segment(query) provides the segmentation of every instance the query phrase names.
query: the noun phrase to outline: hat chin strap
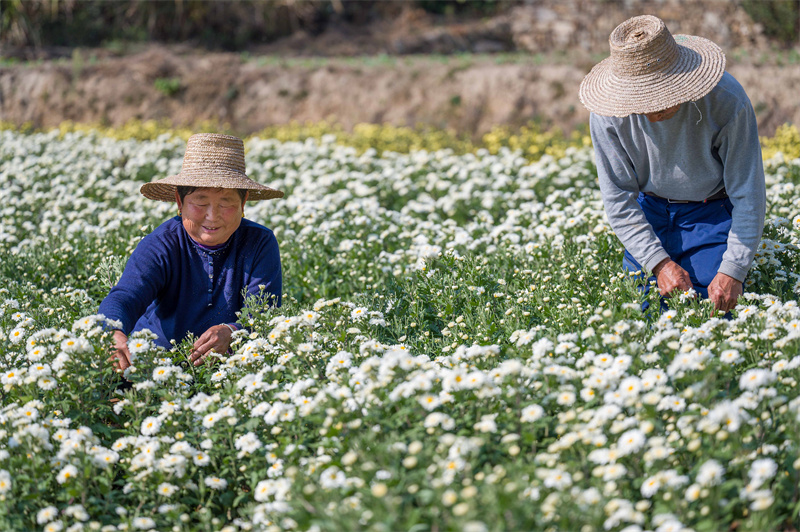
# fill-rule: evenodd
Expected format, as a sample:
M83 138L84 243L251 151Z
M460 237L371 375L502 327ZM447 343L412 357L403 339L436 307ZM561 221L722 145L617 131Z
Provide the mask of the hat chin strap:
M691 102L697 110L700 116L697 122L696 121L696 125L700 124L703 118L702 113L699 108L696 102L695 101L691 101Z

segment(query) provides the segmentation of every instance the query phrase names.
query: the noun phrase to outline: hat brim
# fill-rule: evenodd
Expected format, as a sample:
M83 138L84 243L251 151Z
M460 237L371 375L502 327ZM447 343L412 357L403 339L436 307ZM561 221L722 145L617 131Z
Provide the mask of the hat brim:
M590 111L598 115L624 117L633 114L643 114L661 111L682 103L698 100L709 93L721 79L725 69L725 55L715 43L701 37L685 35L674 35L679 51L679 57L669 68L644 74L621 77L613 74L611 56L597 64L585 77L580 86L579 97L582 104Z
M252 180L245 175L234 171L227 171L216 168L208 172L183 172L142 185L140 192L146 197L153 200L171 202L175 202L175 193L178 186L184 186L210 188L242 189L249 190L248 201L257 201L284 197L284 192L260 184Z

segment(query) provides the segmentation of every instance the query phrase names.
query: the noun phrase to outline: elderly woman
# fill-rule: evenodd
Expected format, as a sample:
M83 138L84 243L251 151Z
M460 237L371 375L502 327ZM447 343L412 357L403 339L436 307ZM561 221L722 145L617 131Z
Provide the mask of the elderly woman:
M172 340L180 342L190 333L196 337L190 359L196 365L202 364L210 351L223 353L228 350L233 332L239 328L236 313L242 309L246 296L264 297L266 304L280 305L282 282L281 266L277 242L271 230L244 218L244 202L283 197L283 192L258 184L246 176L243 144L240 138L215 134L196 134L189 139L181 173L145 184L140 191L148 199L177 202L178 216L168 220L141 240L132 254L117 285L112 288L99 307L99 313L122 324L114 333L116 362L122 372L132 363L127 344L128 335L133 331L148 329L158 336L155 343L169 349Z

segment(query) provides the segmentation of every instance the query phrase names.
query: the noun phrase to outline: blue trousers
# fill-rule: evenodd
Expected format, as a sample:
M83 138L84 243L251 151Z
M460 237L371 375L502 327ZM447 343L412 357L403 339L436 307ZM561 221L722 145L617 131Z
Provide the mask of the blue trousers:
M664 199L657 198L640 193L638 201L646 217L670 258L688 272L695 290L704 298L708 298L708 286L716 275L727 247L727 239L731 226L733 206L729 198L701 203L671 203ZM644 271L641 266L626 249L623 259L623 268L628 272ZM645 281L642 287L646 294L649 290L649 282L656 279L655 275L645 280L643 273L640 278Z

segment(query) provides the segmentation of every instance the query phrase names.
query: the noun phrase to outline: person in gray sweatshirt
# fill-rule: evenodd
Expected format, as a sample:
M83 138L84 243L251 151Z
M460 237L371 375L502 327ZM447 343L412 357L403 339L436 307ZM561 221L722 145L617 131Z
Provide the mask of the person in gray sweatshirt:
M596 65L581 83L579 94L582 104L591 111L590 130L594 146L600 188L609 223L625 248L623 267L630 272L651 271L662 296L692 290L712 300L717 309L726 312L735 307L763 231L766 208L765 181L755 114L743 87L725 69L725 55L715 43L697 36L671 35L662 20L648 15L629 19L618 26L610 35L611 56Z

